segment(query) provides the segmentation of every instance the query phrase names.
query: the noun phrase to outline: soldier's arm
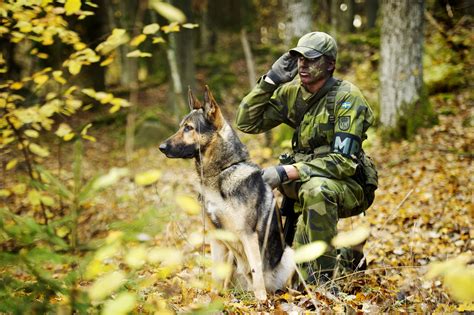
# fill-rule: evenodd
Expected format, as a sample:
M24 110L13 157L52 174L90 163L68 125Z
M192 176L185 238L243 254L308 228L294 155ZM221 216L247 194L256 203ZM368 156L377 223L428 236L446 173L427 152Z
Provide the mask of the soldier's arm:
M353 176L355 173L357 165L356 156L361 150L362 141L366 138L366 132L369 126L373 123L374 119L372 111L357 87L356 90L346 94L336 102L335 114L334 139L331 147L332 152L322 157L306 162L300 162L293 165L297 170L301 181L307 181L313 176L320 176L339 179L343 179Z
M280 98L280 94L278 86L265 81L263 76L261 77L256 85L249 94L245 96L240 105L237 112L236 121L237 128L242 131L248 133L259 133L267 131L276 126L282 123L282 115L280 106L277 104L282 104L277 100Z

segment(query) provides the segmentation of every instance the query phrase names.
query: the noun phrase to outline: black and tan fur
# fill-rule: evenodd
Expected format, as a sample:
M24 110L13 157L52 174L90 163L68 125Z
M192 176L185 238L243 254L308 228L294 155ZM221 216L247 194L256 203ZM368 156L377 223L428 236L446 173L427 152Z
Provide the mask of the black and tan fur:
M249 161L249 155L246 148L239 139L236 133L226 121L208 87L206 87L203 105L189 90L189 104L192 111L181 121L179 131L160 145L160 150L170 158L194 158L197 171L202 184L202 196L207 215L214 228L233 232L239 240L234 242L211 241L211 253L213 261L225 261L227 256L234 261L237 267L234 276L246 279L246 289L252 289L257 299L265 301L267 291L273 291L283 288L291 277L294 269L293 252L284 242L282 238L280 218L274 210L275 202L271 188L262 180L260 168ZM225 288L227 280L222 284Z

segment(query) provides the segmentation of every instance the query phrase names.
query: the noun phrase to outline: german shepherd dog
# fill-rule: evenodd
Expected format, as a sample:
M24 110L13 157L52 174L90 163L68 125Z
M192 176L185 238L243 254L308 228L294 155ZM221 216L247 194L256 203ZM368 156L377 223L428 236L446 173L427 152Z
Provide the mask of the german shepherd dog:
M188 94L188 101L191 111L181 122L177 132L160 145L159 149L169 158L194 158L196 169L202 185L202 197L207 217L214 228L232 232L237 238L237 242L210 240L212 262L223 262L229 258L236 269L233 274L233 280L243 280L244 289L253 291L257 299L266 300L268 291L283 289L294 273L293 250L284 243L281 231L281 219L275 208L275 201L271 188L263 181L260 168L249 161L248 151L228 122L224 118L219 107L207 86L205 86L204 104L195 98L190 88ZM214 288L226 288L230 279L220 280L213 271Z

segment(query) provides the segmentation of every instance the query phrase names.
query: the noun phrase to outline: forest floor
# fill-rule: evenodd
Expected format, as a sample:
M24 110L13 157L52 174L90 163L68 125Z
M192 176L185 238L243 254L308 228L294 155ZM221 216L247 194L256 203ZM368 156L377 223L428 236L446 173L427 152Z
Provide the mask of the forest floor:
M93 224L84 224L83 235L106 235L112 221L130 222L145 215L145 208L152 207L160 213L161 222L149 222L150 225L161 224L161 231L152 239L156 246L173 247L182 252L184 263L161 279L151 283L142 292L143 301L148 301L155 295L154 303L172 312L206 312L212 310L243 313L258 311L283 312L312 310L346 312L350 311L375 313L392 312L440 313L473 310L474 306L456 302L456 290L466 290L466 284L460 279L428 278L427 273L434 263L454 258L465 252L472 257L474 245L473 173L474 169L472 148L474 143L472 92L466 91L454 96L439 95L430 99L439 116L439 124L431 128L420 130L412 141L384 143L376 135L366 150L378 165L380 185L373 205L364 216L340 220L340 230L351 230L359 226L370 226L370 235L364 248L368 263L368 270L333 280L340 290L338 295L331 295L324 286L309 286L309 293L292 290L271 295L267 304L256 304L251 294L236 289L220 296L209 293L209 247L202 245L201 234L204 226L201 214L184 210L178 205L180 196L191 196L196 199L200 189L192 160L167 160L156 146L138 150L131 167L133 174L153 168L161 171L160 181L150 186L138 187L129 182L121 183L115 191L97 202L104 208L104 212L91 214ZM264 147L262 136L241 135L248 146L253 160L265 166L277 160L278 152ZM114 151L100 152L104 147L93 143L88 153L91 168L109 165L111 160L124 158L116 143L107 148ZM164 271L156 266L145 267L140 275L154 280L153 275ZM448 262L447 268L457 268L456 262Z

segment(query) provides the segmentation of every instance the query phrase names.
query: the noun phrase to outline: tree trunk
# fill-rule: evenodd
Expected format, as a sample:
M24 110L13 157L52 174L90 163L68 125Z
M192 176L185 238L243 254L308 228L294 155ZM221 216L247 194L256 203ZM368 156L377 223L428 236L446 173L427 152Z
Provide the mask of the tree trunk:
M377 15L378 10L379 6L378 0L367 0L366 2L366 6L367 24L366 29L371 29L375 27Z
M285 6L287 9L287 19L285 35L285 45L290 46L293 44L293 40L300 37L305 34L312 31L313 24L312 21L312 0L285 0Z
M353 31L354 29L353 23L355 14L355 0L348 0L343 3L343 8L345 9L340 11L341 21L341 30L345 33L349 33Z
M245 57L247 67L249 83L250 88L254 87L257 80L256 78L256 74L255 70L254 61L252 53L245 28L242 28L240 34L241 41Z
M426 115L430 112L427 100L423 93L423 70L422 66L423 44L423 20L424 4L423 0L405 1L382 0L382 13L383 19L381 40L380 93L381 115L381 123L387 130L390 137L411 137L418 126L426 119Z

